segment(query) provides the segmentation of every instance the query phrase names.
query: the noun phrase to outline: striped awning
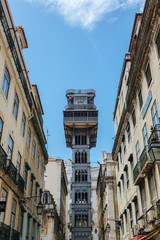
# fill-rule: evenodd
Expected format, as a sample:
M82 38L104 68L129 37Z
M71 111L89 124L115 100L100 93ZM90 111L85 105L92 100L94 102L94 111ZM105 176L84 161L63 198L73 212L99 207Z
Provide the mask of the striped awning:
M141 240L159 240L159 236L158 236L160 232L160 228L158 229L157 229L153 231L147 235L141 238ZM158 238L157 239L157 237L158 237Z

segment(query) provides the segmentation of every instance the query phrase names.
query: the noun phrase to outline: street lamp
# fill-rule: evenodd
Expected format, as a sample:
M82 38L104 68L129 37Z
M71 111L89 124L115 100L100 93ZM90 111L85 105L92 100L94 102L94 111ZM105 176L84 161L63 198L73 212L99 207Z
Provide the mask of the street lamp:
M148 152L150 157L153 162L156 161L160 161L160 143L151 141L150 145L149 146Z
M107 223L106 228L107 233L109 234L111 229L111 227L109 223Z
M42 201L40 201L37 206L37 215L42 215L43 207L44 207L42 203L40 202Z
M151 135L148 141L148 146L149 144L148 151L149 155L151 159L153 162L156 161L160 161L160 125L158 124L153 128L151 130Z
M111 228L110 224L108 222L105 229L107 233L107 240L109 239L109 235Z

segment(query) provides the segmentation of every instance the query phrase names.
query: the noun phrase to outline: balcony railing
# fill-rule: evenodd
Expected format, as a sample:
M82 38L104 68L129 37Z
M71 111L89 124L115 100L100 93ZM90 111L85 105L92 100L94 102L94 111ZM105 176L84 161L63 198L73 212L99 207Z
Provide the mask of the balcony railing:
M148 146L145 146L143 151L138 162L137 163L133 171L134 183L139 176L140 178L144 176L141 174L144 174L149 170L152 165L152 161L149 156L148 151Z
M86 122L87 123L98 122L98 116L96 117L76 117L72 116L74 117L64 117L64 122L68 122L72 123L73 122L80 122L81 123Z
M66 95L71 93L71 94L75 93L73 94L79 94L77 93L84 94L90 93L95 94L95 90L93 89L88 89L84 90L80 89L76 90L77 89L69 89L66 91Z
M17 231L13 229L11 229L11 227L1 222L0 223L0 239L3 240L11 240L9 239L14 240L19 240L20 238L20 233Z
M65 109L96 109L96 106L93 104L67 104L69 105L65 106Z
M7 155L4 151L2 147L0 145L0 166L10 178L18 187L19 190L23 193L24 193L24 181L23 179L10 159L7 159Z

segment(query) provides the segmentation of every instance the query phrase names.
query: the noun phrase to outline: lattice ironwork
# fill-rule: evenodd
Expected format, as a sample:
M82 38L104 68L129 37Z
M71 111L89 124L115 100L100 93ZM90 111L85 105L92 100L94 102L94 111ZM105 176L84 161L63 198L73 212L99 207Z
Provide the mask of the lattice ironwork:
M4 170L6 174L8 174L11 180L17 185L18 185L18 189L23 193L24 193L24 181L20 174L18 173L16 168L10 159L7 159L7 155L3 149L1 145L0 146L0 167Z

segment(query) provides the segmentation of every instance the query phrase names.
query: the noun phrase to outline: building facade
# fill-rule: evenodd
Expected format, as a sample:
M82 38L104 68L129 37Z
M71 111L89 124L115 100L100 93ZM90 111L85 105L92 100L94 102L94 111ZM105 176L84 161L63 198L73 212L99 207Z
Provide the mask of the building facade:
M52 195L48 190L44 190L43 195L43 221L41 231L41 235L40 239L43 240L56 240L63 239L62 223L56 209L56 204L54 199Z
M26 67L23 55L23 49L28 47L24 31L22 27L15 27L7 0L5 1L0 1L0 87L0 203L1 207L0 212L0 239L9 239L24 240L33 238L38 240L40 236L41 217L37 213L37 208L38 204L41 199L43 185L44 167L47 163L48 159L48 155L45 147L46 141L43 129L43 123L42 119L43 111L37 86L31 84Z
M125 55L117 96L114 113L115 131L116 135L112 153L113 153L113 160L117 162L117 187L119 214L121 221L121 239L156 239L159 232L160 216L160 189L159 185L160 181L160 164L158 155L154 154L160 149L159 140L159 129L160 99L159 93L160 85L160 70L159 66L160 58L160 2L155 0L146 0L144 8L143 14L136 14L129 48L129 53Z
M48 163L46 167L44 185L44 189L46 189L51 193L54 198L56 206L56 210L59 217L59 226L60 224L59 230L61 233L59 236L58 240L62 240L67 239L66 236L66 230L67 226L66 221L66 199L68 192L67 188L68 182L64 161L65 160L60 159L50 158L48 159Z
M98 120L98 112L94 104L95 90L69 90L66 92L67 102L68 102L66 108L64 112L64 127L67 147L72 148L72 225L71 223L72 231L72 240L78 240L82 239L87 240L92 238L91 233L92 229L91 220L91 188L90 165L90 148L95 147L96 143Z
M97 181L97 188L96 190L98 198L98 226L97 231L99 240L109 240L107 239L114 240L119 239L119 234L120 222L118 214L117 201L117 194L116 187L117 189L116 180L116 162L112 160L112 154L106 153L104 150L102 153L102 160L100 165L98 178ZM109 229L106 228L109 227Z

